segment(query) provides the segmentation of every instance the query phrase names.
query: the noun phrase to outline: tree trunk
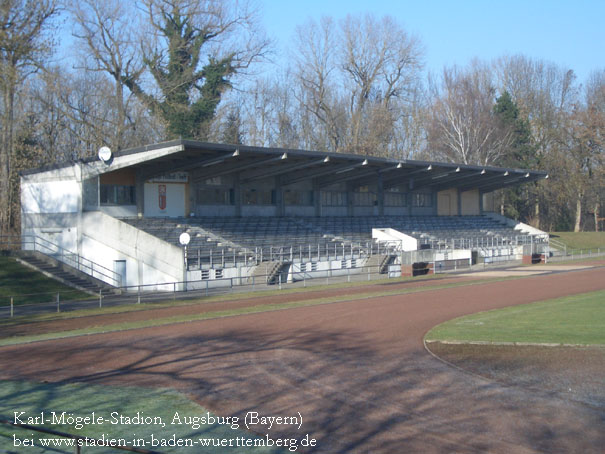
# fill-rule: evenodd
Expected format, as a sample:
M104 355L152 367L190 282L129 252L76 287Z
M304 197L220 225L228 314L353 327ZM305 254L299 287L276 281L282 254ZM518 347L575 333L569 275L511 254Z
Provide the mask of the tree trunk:
M581 223L581 218L582 202L581 195L579 195L576 201L576 217L575 221L574 232L578 232L580 231Z
M534 211L534 227L538 229L540 229L540 204L538 199L535 200Z
M5 111L3 121L1 150L0 151L0 233L8 234L10 223L10 214L11 210L10 197L11 157L13 152L13 134L14 100L15 95L14 88L10 85L10 81L6 81L8 86L5 86L3 95Z
M599 215L600 201L598 196L594 206L594 218L595 228L595 232L598 232L599 230Z

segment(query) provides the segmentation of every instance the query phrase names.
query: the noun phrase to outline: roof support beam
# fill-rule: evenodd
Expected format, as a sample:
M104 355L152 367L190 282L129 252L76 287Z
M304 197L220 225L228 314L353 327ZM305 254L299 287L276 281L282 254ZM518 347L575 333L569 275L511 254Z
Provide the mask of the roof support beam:
M366 171L360 172L346 172L341 176L331 177L327 177L319 180L318 184L320 188L323 188L335 184L346 181L350 181L352 186L356 188L364 184L356 184L358 180L368 176L373 175L372 181L377 181L378 176L377 175L376 169L371 169Z
M361 165L367 165L367 159L362 162L353 164L345 164L338 166L330 166L326 169L316 172L310 173L296 177L284 183L286 185L290 185L302 181L311 180L323 176L331 174L337 174L346 172L352 170L357 167Z
M239 165L220 170L216 169L212 171L203 173L196 175L194 182L198 182L207 178L209 178L226 175L233 173L239 172L247 169L257 167L274 162L287 159L287 153L280 154L281 155L263 159L254 159L251 161L247 161Z
M324 163L329 162L330 158L328 156L318 160L309 161L275 169L273 169L258 173L242 180L245 183L262 179L274 176L286 174L294 171L303 169Z
M480 189L487 186L492 185L503 186L507 185L512 181L517 181L523 178L529 177L529 173L517 178L510 178L510 174L508 170L504 172L494 176L490 176L484 179L478 184L470 184L464 185L459 187L460 191L464 191L472 189Z
M239 156L239 150L236 149L235 151L213 158L195 162L192 163L190 159L185 160L186 163L176 167L170 167L168 171L165 164L160 165L159 169L155 168L151 171L147 172L142 172L141 177L143 180L147 180L169 173L174 173L182 171L189 171L201 167L206 167L221 163L230 158Z
M483 171L469 173L465 174L461 174L440 180L425 184L424 186L433 187L437 190L441 190L451 188L457 186L451 184L459 181L463 181L469 178L475 178L478 176L485 175L485 170L481 170ZM478 183L480 183L484 180L479 180Z

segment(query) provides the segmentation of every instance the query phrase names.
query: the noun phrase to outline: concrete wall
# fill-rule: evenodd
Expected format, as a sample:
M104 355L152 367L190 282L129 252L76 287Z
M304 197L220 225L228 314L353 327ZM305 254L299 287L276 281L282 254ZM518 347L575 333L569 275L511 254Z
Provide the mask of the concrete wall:
M461 205L460 215L480 215L480 198L479 189L474 189L476 190L467 191L460 193Z
M97 209L111 216L116 217L133 217L137 216L137 205L124 205L120 206L116 205L117 206L101 206Z
M81 184L75 180L66 180L62 181L49 181L43 182L23 181L21 185L21 204L23 213L76 213L80 210L81 198Z
M451 216L458 215L458 193L456 189L450 189L446 190L437 192L437 214L440 216Z
M483 204L483 211L486 212L496 212L498 208L493 191L482 195L483 201L482 206Z
M183 253L181 249L144 232L101 212L87 212L82 215L81 255L102 265L109 269L114 270L114 261L125 260L127 270L126 285L144 285L171 282L181 282L184 278L184 266Z
M285 212L286 216L306 216L311 217L315 215L315 208L312 206L291 206L285 205Z
M385 242L397 245L397 249L405 251L413 251L418 250L418 240L415 238L394 229L388 228L372 228L372 238L380 242Z
M195 211L196 216L203 217L229 216L236 216L236 207L232 205L197 205Z
M145 216L160 216L177 217L186 215L187 195L186 188L186 184L180 183L165 183L144 183L144 209ZM163 190L165 187L165 194L160 194L160 185Z

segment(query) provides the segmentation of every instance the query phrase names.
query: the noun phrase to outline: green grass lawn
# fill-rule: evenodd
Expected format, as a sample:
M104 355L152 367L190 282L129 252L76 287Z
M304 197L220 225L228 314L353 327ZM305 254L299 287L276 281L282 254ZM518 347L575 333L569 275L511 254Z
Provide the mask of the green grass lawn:
M550 232L551 238L552 238L567 245L568 249L595 249L600 248L605 250L605 232Z
M10 305L10 296L13 296L15 305L55 301L57 292L59 292L62 300L84 299L90 297L90 295L62 284L18 263L13 257L0 256L0 305Z
M21 418L24 423L27 416L39 416L42 410L49 419L52 412L71 414L75 417L91 417L91 412L110 421L95 425L82 423L82 428L75 428L76 424L55 425L44 424L45 428L97 439L104 438L124 439L132 444L134 439L143 439L150 443L152 434L156 439L186 439L197 441L200 437L210 438L233 439L241 437L254 441L263 438L246 431L244 423L245 414L239 415L237 424L222 424L215 420L213 424L209 424L207 410L189 399L184 395L172 390L85 384L43 384L27 382L0 381L0 419L14 421L14 411L27 412ZM0 424L0 452L13 453L25 452L34 454L56 452L74 453L74 447L61 450L40 447L39 438L51 436ZM198 453L202 452L255 453L265 453L288 452L288 450L256 446L203 448L199 444L192 447L152 447L148 444L144 449L154 449L164 453ZM36 448L14 447L14 435L20 440L33 438ZM103 448L82 448L83 453L113 453L120 452L107 447ZM134 419L138 412L140 416L152 418L153 424L138 424ZM184 424L185 417L206 417L206 421L200 421ZM118 419L118 424L112 424L112 412L132 419ZM179 416L181 424L174 418L176 412Z
M502 309L474 314L449 321L434 328L425 336L427 341L492 342L512 342L569 344L588 345L605 345L605 291L598 291Z

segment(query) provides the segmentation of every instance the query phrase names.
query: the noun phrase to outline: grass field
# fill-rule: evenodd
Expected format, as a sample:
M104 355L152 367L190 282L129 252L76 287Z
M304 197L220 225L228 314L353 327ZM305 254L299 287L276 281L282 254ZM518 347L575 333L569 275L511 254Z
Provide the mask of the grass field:
M98 439L104 438L123 439L132 447L134 438L151 442L152 435L157 439L186 439L197 441L201 438L234 439L242 437L254 445L254 440L265 439L246 432L242 414L237 424L221 424L219 420L211 421L206 409L198 405L182 394L171 390L84 384L42 384L26 382L0 381L0 419L14 421L14 411L27 413L21 418L24 423L27 416L39 416L42 411L46 413L45 418L51 419L51 412L71 414L75 417L91 417L91 412L110 421L99 424L82 424L81 428L75 424L56 425L44 423L43 427L67 433ZM73 453L75 448L42 448L38 439L51 436L0 424L0 452L14 453L25 452L34 454L45 453ZM164 453L175 453L224 452L225 448L201 448L199 444L193 447L152 447L146 444L145 449L154 449ZM231 453L267 453L288 452L288 450L256 446L245 446L238 449L234 447L226 448ZM20 439L33 439L37 448L14 448L14 436ZM107 447L103 448L83 448L83 453L113 453L120 452ZM151 417L156 424L140 424L134 419L138 412L141 417ZM206 420L185 424L185 417L206 417ZM112 423L112 412L116 412L117 424ZM177 412L179 419L174 419Z
M589 345L605 345L605 291L598 291L497 310L479 313L449 321L434 328L425 336L427 341L516 343L543 343Z
M54 300L58 291L62 300L83 299L91 297L87 294L73 289L26 267L17 262L13 257L0 256L0 305L10 305L10 296L13 296L15 305L55 301Z
M605 232L550 232L551 238L552 238L566 245L570 249L595 249L600 248L605 250Z

